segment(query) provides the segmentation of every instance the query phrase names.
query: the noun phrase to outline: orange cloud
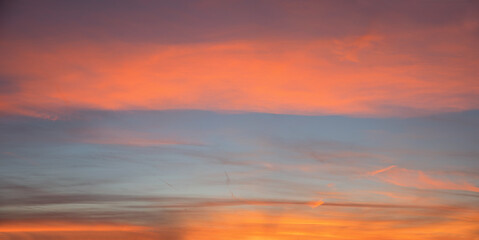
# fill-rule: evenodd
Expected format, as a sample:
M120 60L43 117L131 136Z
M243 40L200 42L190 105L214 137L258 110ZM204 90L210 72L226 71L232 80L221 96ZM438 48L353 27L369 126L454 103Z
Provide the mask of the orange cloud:
M407 187L411 187L423 189L434 189L457 190L462 190L466 191L479 192L479 188L467 182L458 183L429 176L422 171L418 170L412 170L393 166L385 168L367 174L375 176L384 181L395 185Z
M315 208L324 204L324 201L320 200L318 201L314 201L309 203L309 204L311 208Z
M105 223L99 222L95 223L53 222L38 220L33 222L25 221L0 223L0 236L25 239L59 238L64 239L174 239L195 240L234 239L258 239L291 240L301 237L312 239L388 239L392 240L407 239L445 239L449 236L453 235L460 239L470 239L476 232L477 227L475 221L479 220L475 212L458 208L454 209L435 209L405 208L398 205L392 208L385 206L374 208L375 204L339 205L325 204L320 210L292 206L276 208L218 208L206 211L189 210L185 211L172 211L167 221L154 221L144 226Z
M395 165L391 165L391 166L381 169L371 172L368 173L368 175L373 176L379 173L381 173L389 170L396 167Z
M466 239L474 235L475 228L472 222L461 221L465 217L478 218L472 214L462 212L453 214L448 218L442 218L430 213L420 213L403 209L399 210L388 210L381 212L372 211L352 212L342 210L322 208L320 214L316 211L292 211L274 212L247 210L238 210L233 212L225 211L216 212L203 221L196 221L187 224L186 239L230 239L234 238L247 239L260 239L289 240L301 238L314 239L416 239L436 239L453 234L460 239ZM405 216L414 216L414 220ZM435 220L429 217L437 217Z
M191 212L192 219L186 219L180 225L162 226L156 226L152 228L134 228L130 230L105 225L97 228L90 226L79 225L67 227L50 228L46 231L32 232L46 227L44 223L40 222L30 228L16 229L21 231L2 232L8 236L29 239L54 237L64 239L173 239L198 240L209 239L258 239L291 240L300 238L317 239L387 239L391 240L408 239L445 239L449 236L454 236L458 239L474 239L477 216L464 212L454 213L448 217L440 217L430 213L423 216L414 211L401 210L397 211L393 210L381 213L365 211L360 214L353 212L330 210L325 209L321 214L316 214L294 211L284 211L279 213L255 210L239 210L231 211L218 211L206 213L200 222ZM413 216L413 220L406 216ZM432 219L439 217L439 221ZM471 219L466 222L462 219Z
M69 109L81 108L115 110L141 109L152 110L175 109L198 109L220 111L251 111L296 114L333 114L385 116L396 115L412 115L446 111L461 111L475 108L479 102L479 88L474 86L472 77L476 71L460 62L445 65L431 61L424 56L411 53L393 56L388 53L393 45L392 37L377 35L365 35L354 38L314 40L278 41L266 40L250 41L167 45L147 44L143 45L112 43L92 43L86 42L37 46L21 41L16 42L4 40L0 44L4 56L0 62L0 74L7 76L15 76L18 91L0 94L0 111L12 114L20 114L54 119ZM464 61L475 61L469 55L465 54ZM454 71L460 65L463 71ZM351 63L343 59L349 59L356 63Z

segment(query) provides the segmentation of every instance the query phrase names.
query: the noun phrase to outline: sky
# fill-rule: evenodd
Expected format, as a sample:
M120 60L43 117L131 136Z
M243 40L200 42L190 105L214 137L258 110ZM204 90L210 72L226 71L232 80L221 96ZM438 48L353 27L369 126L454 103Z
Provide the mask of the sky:
M166 240L295 240L300 239L339 240L414 240L479 239L479 2L460 0L323 1L211 0L185 1L112 0L96 1L0 1L0 240L75 240L79 239Z

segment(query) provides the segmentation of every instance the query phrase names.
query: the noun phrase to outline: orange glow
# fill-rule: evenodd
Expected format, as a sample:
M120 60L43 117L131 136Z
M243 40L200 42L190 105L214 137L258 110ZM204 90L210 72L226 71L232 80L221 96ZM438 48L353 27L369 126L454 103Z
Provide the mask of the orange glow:
M39 236L49 236L50 232L55 232L56 236L65 236L65 239L100 239L106 236L100 232L105 231L113 231L117 233L111 233L108 239L115 237L119 239L166 239L173 236L177 239L197 240L226 239L264 239L287 240L302 238L313 239L398 239L445 239L449 236L455 235L455 239L474 239L478 218L476 213L460 212L449 212L447 218L436 220L439 213L433 213L429 216L422 216L415 211L399 210L404 214L417 218L413 221L407 218L403 219L393 217L397 212L387 212L363 210L361 214L345 211L339 211L323 208L320 212L315 211L305 212L273 212L245 210L212 212L206 215L201 219L191 219L178 226L156 226L149 228L133 226L59 224L52 226L39 223L35 226L3 226L0 231L10 236L22 236L30 232L38 232ZM76 235L69 234L70 231L74 231Z

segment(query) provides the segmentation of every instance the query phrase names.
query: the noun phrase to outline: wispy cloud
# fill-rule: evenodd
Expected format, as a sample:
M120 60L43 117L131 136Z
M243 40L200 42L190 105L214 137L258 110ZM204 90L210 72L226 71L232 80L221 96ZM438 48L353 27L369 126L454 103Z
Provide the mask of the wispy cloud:
M394 165L390 165L392 166L389 166L385 168L381 169L371 172L368 173L368 175L373 176L379 173L385 172L391 169L397 167Z
M430 176L424 172L419 170L414 170L393 166L389 166L389 167L372 172L368 173L368 175L375 176L381 180L395 185L407 187L411 187L423 189L436 189L459 190L475 192L479 192L479 188L470 183L466 182L455 182L448 180L443 179Z

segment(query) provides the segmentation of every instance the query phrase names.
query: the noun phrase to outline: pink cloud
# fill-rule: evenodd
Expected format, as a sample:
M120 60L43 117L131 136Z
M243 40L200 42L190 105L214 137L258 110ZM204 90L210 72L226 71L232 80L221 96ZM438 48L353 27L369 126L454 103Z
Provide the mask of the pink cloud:
M432 189L455 190L461 190L466 191L479 192L479 188L470 183L464 181L460 182L456 182L431 176L422 171L403 168L398 167L394 166L389 166L389 167L368 173L368 175L376 177L381 180L398 186L418 188L421 189Z

